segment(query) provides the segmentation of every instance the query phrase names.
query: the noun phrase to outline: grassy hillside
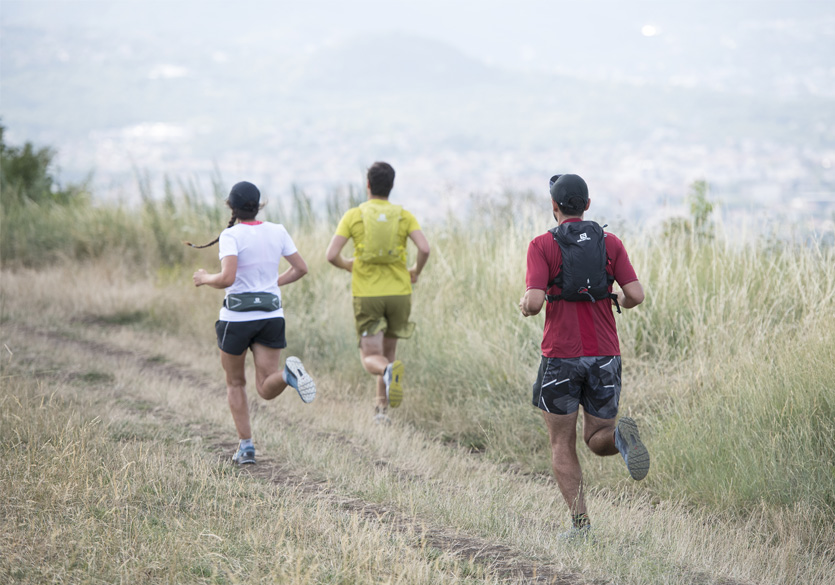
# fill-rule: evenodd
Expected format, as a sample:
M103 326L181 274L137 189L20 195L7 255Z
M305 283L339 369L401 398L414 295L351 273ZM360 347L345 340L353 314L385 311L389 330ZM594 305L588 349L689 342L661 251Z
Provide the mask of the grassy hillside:
M8 502L2 516L2 575L12 582L122 580L161 582L484 582L518 575L496 558L515 558L554 575L635 583L745 582L768 583L829 583L835 540L835 259L831 249L766 241L738 245L722 236L656 235L611 227L624 241L647 293L646 303L617 317L624 357L622 409L640 422L654 461L646 481L631 483L619 458L596 459L580 448L593 518L601 530L597 545L570 550L553 540L568 516L550 477L545 428L529 397L539 357L542 317L523 319L515 306L524 290L524 259L528 240L550 227L547 202L525 202L475 210L472 220L424 226L434 252L414 294L415 337L401 344L408 380L405 399L389 431L372 426L372 383L359 365L352 327L349 276L325 263L324 250L348 196L333 195L329 217L316 217L300 194L294 204L272 201L265 217L286 224L311 272L284 290L289 348L319 380L320 396L307 410L290 395L268 404L255 400L255 434L269 475L251 478L224 463L234 441L212 329L223 292L193 288L192 271L218 267L216 247L196 252L180 241L209 242L229 219L222 206L206 206L189 188L172 186L161 198L148 197L139 209L7 199L4 189L2 239L3 412L0 427L3 463L0 481ZM475 549L500 547L492 562L438 537L447 529ZM420 540L425 523L438 529Z

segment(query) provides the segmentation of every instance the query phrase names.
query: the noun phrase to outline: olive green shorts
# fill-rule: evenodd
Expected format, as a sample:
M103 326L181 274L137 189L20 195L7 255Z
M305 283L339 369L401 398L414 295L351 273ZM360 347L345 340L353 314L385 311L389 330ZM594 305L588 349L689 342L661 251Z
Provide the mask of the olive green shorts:
M360 338L374 335L382 331L387 338L410 338L415 328L415 323L409 321L411 309L411 295L399 295L397 296L365 297L353 297L353 306L357 333Z

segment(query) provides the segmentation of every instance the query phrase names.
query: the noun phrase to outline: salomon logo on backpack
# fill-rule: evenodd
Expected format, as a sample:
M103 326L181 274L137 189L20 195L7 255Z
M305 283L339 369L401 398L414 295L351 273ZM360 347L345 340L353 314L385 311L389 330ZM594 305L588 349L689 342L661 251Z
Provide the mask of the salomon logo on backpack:
M609 292L609 287L614 281L614 277L606 272L607 260L604 231L595 221L580 221L578 222L565 222L549 231L559 246L562 254L562 263L557 274L549 283L549 289L554 285L561 289L561 294L545 296L549 302L560 300L575 302L585 301L592 302L609 298L614 299L619 313L621 308L617 305L617 296Z
M402 206L392 204L384 206L377 205L369 201L360 205L364 230L364 236L362 241L357 247L356 255L362 262L372 264L388 264L400 261L403 257L406 248L401 244L399 236L399 226L402 213Z

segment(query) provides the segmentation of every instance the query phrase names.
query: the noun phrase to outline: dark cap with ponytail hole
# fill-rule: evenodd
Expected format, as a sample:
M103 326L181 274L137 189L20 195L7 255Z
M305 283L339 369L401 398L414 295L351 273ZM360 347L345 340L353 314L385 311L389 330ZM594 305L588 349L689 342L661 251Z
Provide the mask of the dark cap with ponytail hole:
M247 181L243 181L235 184L232 188L227 199L229 206L233 209L238 209L246 211L258 211L260 202L260 190L253 184Z

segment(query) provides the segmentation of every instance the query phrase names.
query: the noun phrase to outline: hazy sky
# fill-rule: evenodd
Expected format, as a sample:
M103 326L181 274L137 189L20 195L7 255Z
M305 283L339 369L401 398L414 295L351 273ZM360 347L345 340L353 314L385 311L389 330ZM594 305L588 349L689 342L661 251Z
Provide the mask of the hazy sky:
M629 77L650 74L664 68L697 69L721 65L720 59L752 57L745 52L756 49L759 58L780 68L795 66L790 55L779 55L786 38L808 48L804 62L806 66L829 62L835 45L835 10L831 1L774 0L552 1L445 0L351 1L271 1L99 0L4 0L0 6L2 26L31 25L62 30L98 29L118 35L152 34L181 42L189 39L222 50L231 44L268 45L285 54L303 54L352 37L390 32L401 32L441 40L478 59L504 67ZM771 36L778 42L763 43Z
M304 1L2 0L0 7L0 116L11 140L45 142L59 148L62 167L73 178L94 168L99 186L120 176L130 183L134 168L208 175L216 164L226 177L247 169L280 189L294 183L324 191L378 156L398 156L403 187L473 189L474 177L488 176L487 184L537 188L558 163L584 166L610 201L648 192L657 199L686 189L688 182L704 173L731 192L754 182L777 198L798 187L810 169L825 169L806 190L826 190L835 153L830 124L835 96L835 2L828 0L499 1L495 0ZM412 81L398 70L402 56L416 66L415 50L435 51L428 41L440 43L432 57L457 60L453 73L482 69L494 84L504 70L518 76L505 86L506 98L465 90L448 113L440 99L421 105L345 98L339 90L324 99L320 87L312 115L296 107L312 98L311 79L335 74L339 89L377 77L398 84ZM676 125L703 119L722 130L722 115L739 114L741 100L751 97L771 119L744 121L707 146ZM589 87L589 106L546 98L564 91L560 76L603 83ZM808 145L786 145L786 135L803 136L809 123L792 131L792 117L822 107L828 115L812 131ZM599 136L628 127L636 129L634 137L613 134L611 149L582 143L583 131L592 130ZM395 58L366 61L384 70L368 72L348 60L368 58L368 46L357 49L358 38L376 44L375 51ZM649 98L672 89L694 90L657 105L672 109L661 118L653 117ZM245 150L236 132L252 129L254 151ZM380 108L380 127L366 127L369 108ZM552 126L557 137L552 150L541 147ZM774 160L784 161L788 170L773 171ZM630 93L629 87L648 88L646 96ZM572 145L559 146L571 128ZM244 97L250 92L257 100L250 108ZM596 119L610 128L589 128ZM416 69L432 80L432 69Z

